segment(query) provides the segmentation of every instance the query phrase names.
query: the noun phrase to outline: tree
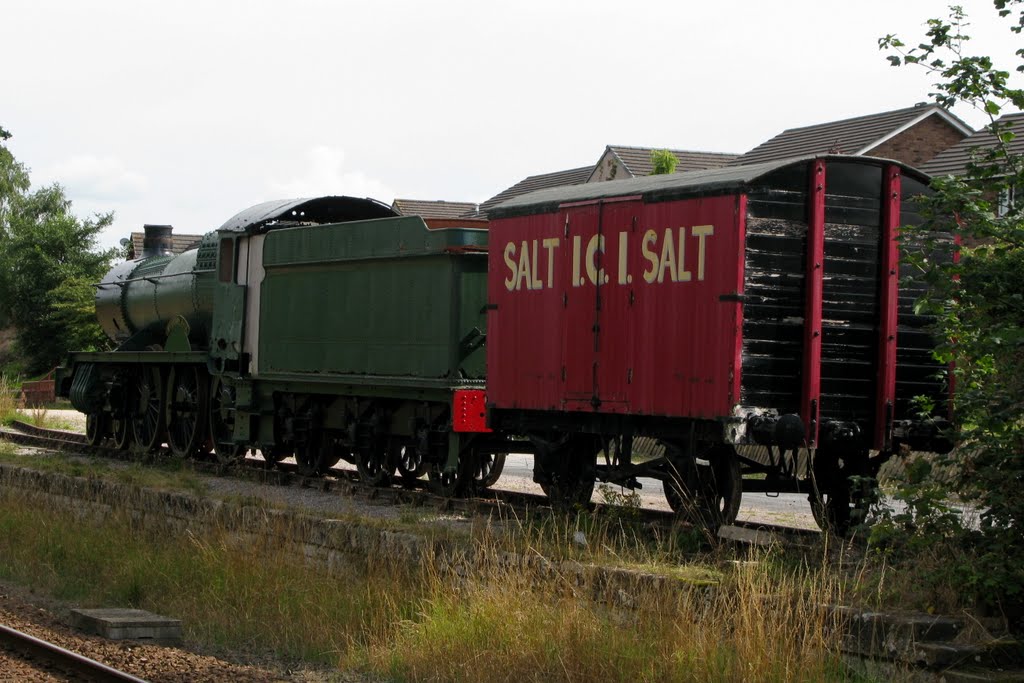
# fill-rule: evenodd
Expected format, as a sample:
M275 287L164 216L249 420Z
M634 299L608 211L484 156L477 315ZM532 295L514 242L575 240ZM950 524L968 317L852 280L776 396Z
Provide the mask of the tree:
M653 165L653 169L650 175L670 174L674 173L678 162L677 157L668 150L652 150L650 154L650 158Z
M12 202L26 192L30 187L29 175L23 165L18 162L3 143L11 137L10 133L0 126L0 246L2 246L9 220Z
M31 193L28 173L0 143L0 301L1 313L17 330L17 347L29 373L43 372L60 362L69 351L103 347L104 338L94 316L85 314L84 304L93 298L92 284L99 281L108 267L114 252L97 250L96 239L99 232L112 223L112 214L97 215L89 219L79 219L71 213L71 203L57 183ZM10 136L3 130L4 140Z
M987 115L992 144L976 152L964 176L933 179L933 194L921 202L926 224L904 236L904 253L930 289L917 308L937 316L941 344L939 360L952 364L960 447L955 451L953 491L980 510L980 528L965 525L935 496L940 485L927 479L928 466L916 468L916 478L900 492L909 504L908 512L890 517L903 533L890 538L903 545L925 532L942 531L943 538L927 539L968 549L969 564L949 565L964 590L1024 619L1024 424L1024 201L1000 209L1001 199L1024 187L1024 158L1013 150L1019 132L999 117L1009 107L1024 109L1024 91L1011 86L1011 72L997 68L991 57L968 53L967 19L961 7L952 7L948 19L928 19L925 39L913 48L892 34L879 40L880 48L894 52L887 57L894 66L912 65L926 69L937 78L932 96L943 107L963 102ZM949 229L953 216L964 242L959 263L929 258ZM1023 0L993 0L998 16L1013 19L1009 29L1020 35L1024 24ZM1024 49L1016 51L1018 72L1024 72Z

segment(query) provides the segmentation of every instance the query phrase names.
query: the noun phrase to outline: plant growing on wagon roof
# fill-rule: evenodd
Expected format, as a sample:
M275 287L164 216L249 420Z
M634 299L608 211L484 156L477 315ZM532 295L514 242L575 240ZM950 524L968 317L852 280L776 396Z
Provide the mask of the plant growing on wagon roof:
M979 524L951 524L951 509L935 499L936 483L927 477L929 464L919 465L901 494L908 504L908 513L889 516L889 524L880 528L892 547L905 549L924 540L955 544L957 552L950 556L968 558L943 567L944 579L958 581L968 595L1001 610L1020 624L1024 622L1024 347L1024 121L1024 116L1006 113L1024 109L1024 90L1012 86L1024 71L1024 49L1016 50L1016 73L998 68L991 57L968 52L967 18L961 7L953 6L947 19L928 19L925 40L911 48L893 34L878 40L892 65L924 67L937 78L932 96L941 107L966 104L987 115L986 132L963 175L934 178L933 195L921 201L926 220L919 232L903 235L904 257L917 266L918 276L929 284L929 293L917 307L937 316L941 343L939 360L952 364L956 393L955 406L959 446L952 454L950 486L963 500L979 509ZM964 243L958 264L928 259L941 233L949 230L954 216ZM1019 35L1024 27L1024 0L993 0L993 7L1001 18L1010 20L1009 30Z
M674 174L678 163L678 158L671 152L667 150L652 150L650 153L650 158L653 166L651 175L670 174Z

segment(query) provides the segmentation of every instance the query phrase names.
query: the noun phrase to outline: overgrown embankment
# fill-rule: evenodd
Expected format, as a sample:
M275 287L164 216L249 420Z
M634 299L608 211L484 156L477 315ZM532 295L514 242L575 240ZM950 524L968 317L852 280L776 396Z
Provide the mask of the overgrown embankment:
M266 653L413 680L786 680L845 679L838 652L834 619L819 606L840 596L841 586L826 572L808 569L778 570L770 563L727 563L712 583L647 572L607 570L571 560L549 561L532 552L512 552L487 530L475 532L473 545L459 543L445 534L415 534L357 520L317 520L284 511L215 501L188 494L143 489L133 484L51 473L45 477L6 464L0 467L0 576L81 605L137 606L184 619L190 641L202 647Z

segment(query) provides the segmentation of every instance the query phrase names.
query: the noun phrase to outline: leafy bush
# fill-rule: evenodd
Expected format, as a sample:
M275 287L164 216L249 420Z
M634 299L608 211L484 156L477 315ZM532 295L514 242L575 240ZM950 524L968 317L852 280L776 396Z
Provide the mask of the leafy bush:
M1018 131L1000 114L1008 107L1024 110L1024 90L1010 87L1010 72L996 68L989 56L967 54L966 16L960 7L952 7L949 19L929 19L925 41L910 49L893 34L879 40L881 48L895 51L888 58L894 66L913 64L927 69L937 77L933 97L944 107L963 102L988 115L988 144L977 149L963 176L933 179L934 194L921 201L926 224L903 237L905 257L919 268L917 277L928 283L929 291L918 307L937 316L942 343L937 359L952 366L959 447L950 455L952 476L947 482L934 478L935 464L946 464L940 459L913 463L895 495L902 507L887 511L871 537L888 558L912 567L921 552L946 552L946 560L920 575L923 581L953 581L967 599L1000 611L1013 622L1024 626L1024 435L1024 204L1024 158L1016 151ZM944 263L928 258L954 217L965 246L957 263ZM1016 9L1023 0L993 0L999 16L1015 18L1009 29L1019 34L1024 26L1024 11ZM969 515L950 503L950 495L960 498ZM1024 49L1016 55L1024 61Z

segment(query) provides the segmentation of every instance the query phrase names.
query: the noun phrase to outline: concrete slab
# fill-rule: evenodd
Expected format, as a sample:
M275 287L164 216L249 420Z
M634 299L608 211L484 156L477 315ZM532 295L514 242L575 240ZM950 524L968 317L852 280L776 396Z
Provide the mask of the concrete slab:
M720 539L750 545L764 547L769 547L782 544L782 539L776 535L766 530L724 525L718 530L718 536Z
M166 643L180 642L182 638L182 626L180 620L157 615L143 610L115 608L102 608L100 609L81 609L71 610L71 618L73 626L81 631L98 635L113 640L154 640Z

